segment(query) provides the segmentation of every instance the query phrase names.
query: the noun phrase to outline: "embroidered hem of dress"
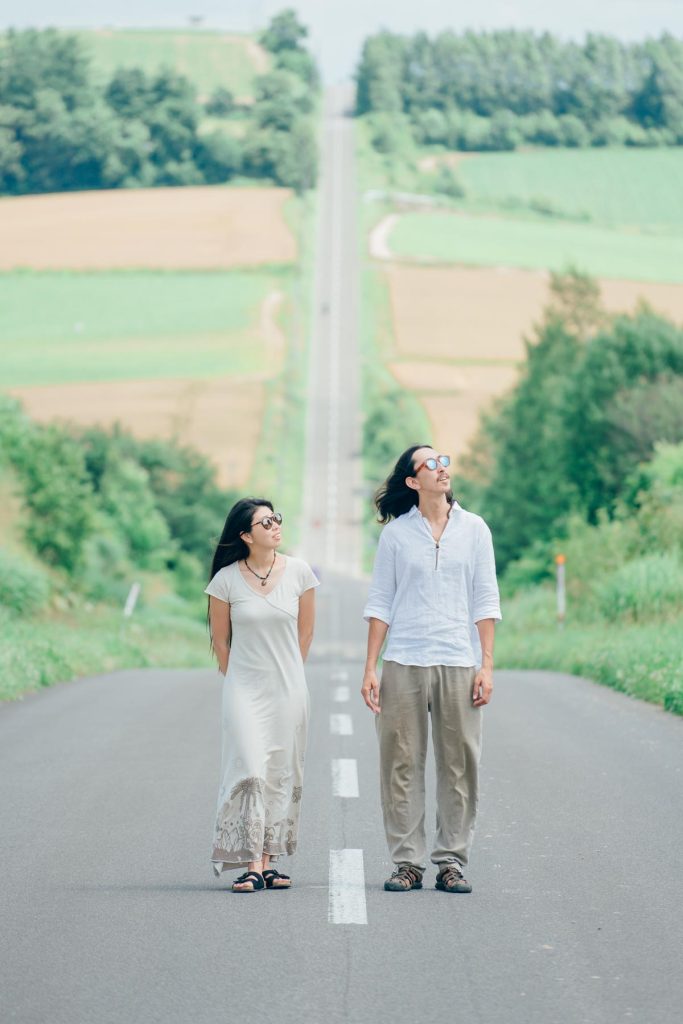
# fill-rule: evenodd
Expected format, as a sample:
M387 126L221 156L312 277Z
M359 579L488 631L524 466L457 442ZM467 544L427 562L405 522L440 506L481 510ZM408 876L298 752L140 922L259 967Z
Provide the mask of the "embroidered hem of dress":
M215 876L219 877L223 871L244 867L258 859L252 850L227 850L214 849L211 859ZM272 844L265 843L263 851L270 859L273 864L282 856L292 855L296 849L296 844L289 843L287 850L280 849L272 850Z

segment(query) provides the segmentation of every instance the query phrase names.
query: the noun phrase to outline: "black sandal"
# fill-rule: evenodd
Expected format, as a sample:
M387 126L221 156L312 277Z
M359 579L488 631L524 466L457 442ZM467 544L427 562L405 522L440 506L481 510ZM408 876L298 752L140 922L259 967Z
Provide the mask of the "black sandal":
M258 891L264 889L265 885L264 878L261 874L255 871L247 871L236 879L232 885L232 891L236 893L246 893ZM252 884L252 889L242 888L235 888L236 885L240 885L248 882Z
M267 869L263 871L263 878L267 889L273 889L277 890L282 889L289 889L291 886L291 880L289 876L280 873L274 869ZM284 882L286 884L276 884L276 883Z

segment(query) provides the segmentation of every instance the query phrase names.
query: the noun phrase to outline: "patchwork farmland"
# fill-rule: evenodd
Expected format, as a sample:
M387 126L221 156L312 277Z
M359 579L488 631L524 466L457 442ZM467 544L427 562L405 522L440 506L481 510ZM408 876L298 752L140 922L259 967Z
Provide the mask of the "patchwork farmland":
M434 173L442 164L452 169L465 195L455 202L434 196L432 209L416 209L405 203L386 203L374 217L368 212L368 273L374 277L374 317L383 327L379 357L397 381L417 396L432 425L434 445L459 457L467 450L482 412L514 384L528 341L549 297L550 272L573 266L597 276L604 308L611 313L632 312L641 301L676 322L683 322L683 193L674 186L683 171L683 153L679 150L555 150L486 154L435 153L419 155L416 168L421 175ZM372 178L372 168L365 167L365 186L383 184Z
M21 197L1 200L4 230L0 239L0 363L4 388L22 400L28 413L36 419L111 426L117 422L140 437L172 437L198 448L214 461L222 485L246 487L263 437L264 410L285 370L297 273L298 248L291 226L302 213L300 203L285 189L232 189L207 187Z

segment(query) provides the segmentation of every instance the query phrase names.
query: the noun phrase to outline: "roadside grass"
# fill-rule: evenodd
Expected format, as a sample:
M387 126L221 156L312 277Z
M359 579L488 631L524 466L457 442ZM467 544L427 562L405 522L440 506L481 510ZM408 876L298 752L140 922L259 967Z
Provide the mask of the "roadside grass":
M594 276L675 283L683 282L683 236L638 234L557 220L535 221L492 216L480 217L432 212L407 212L400 217L389 236L389 246L397 257L425 263L453 263L482 266L503 266L560 271L571 265Z
M555 621L554 591L546 586L521 592L503 602L504 621L496 629L496 667L503 669L543 669L583 676L631 696L662 705L667 710L683 715L683 662L681 658L681 640L680 621L652 622L642 624L601 622L597 615L591 625L569 619L562 630Z
M188 77L196 86L200 95L206 96L220 86L228 89L239 99L251 98L254 92L254 79L261 71L254 59L257 52L264 69L269 65L268 55L259 47L254 37L210 30L185 31L156 29L100 29L78 33L92 56L94 65L106 80L118 67L139 67L148 73L154 73L165 65Z
M455 174L464 187L467 198L496 204L517 203L572 218L585 216L604 225L675 226L683 229L683 189L679 186L683 175L683 148L638 149L618 147L584 149L549 148L510 153L476 153L457 163Z
M0 274L0 377L5 388L85 381L170 378L269 372L266 364L266 342L260 330L261 306L271 290L288 291L294 272L289 268L265 268L254 271L200 272L119 271L115 272L11 272Z
M160 608L143 608L129 621L124 621L120 610L105 606L83 607L67 616L35 619L18 618L0 607L0 700L13 700L25 693L63 681L125 668L154 667L209 667L211 663L205 626L190 613L182 614L179 600L177 610L165 611Z

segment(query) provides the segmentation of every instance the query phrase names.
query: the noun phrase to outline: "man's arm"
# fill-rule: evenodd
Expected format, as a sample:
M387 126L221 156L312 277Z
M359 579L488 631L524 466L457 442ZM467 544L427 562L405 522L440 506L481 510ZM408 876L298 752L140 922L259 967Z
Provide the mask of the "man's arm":
M380 684L377 674L377 663L388 629L388 624L379 619L371 617L369 621L367 656L361 693L366 704L375 714L380 713L379 696Z
M473 616L478 633L482 652L482 663L476 675L473 690L473 703L476 708L490 703L493 687L493 661L495 622L501 620L499 594L496 576L495 561L491 532L482 519L480 526L473 582Z
M490 703L493 689L493 659L495 624L494 618L487 618L476 622L482 651L482 664L476 675L473 690L473 703L476 708Z
M390 624L391 612L396 590L396 573L394 549L387 532L383 531L380 537L375 559L372 581L364 616L369 625L367 655L361 694L367 706L376 714L380 712L379 697L380 682L377 676L377 662Z

